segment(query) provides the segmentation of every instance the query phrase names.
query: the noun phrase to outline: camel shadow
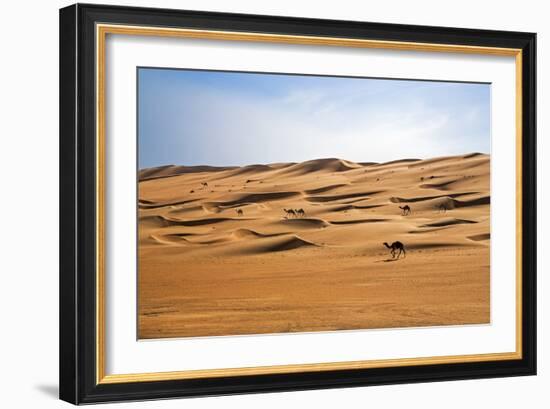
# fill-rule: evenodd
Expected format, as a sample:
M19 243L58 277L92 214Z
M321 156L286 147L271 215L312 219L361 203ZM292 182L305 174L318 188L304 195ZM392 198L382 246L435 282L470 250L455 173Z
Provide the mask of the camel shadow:
M376 263L380 263L382 262L386 263L391 262L395 262L400 260L400 258L390 258L388 259L384 259L376 261Z

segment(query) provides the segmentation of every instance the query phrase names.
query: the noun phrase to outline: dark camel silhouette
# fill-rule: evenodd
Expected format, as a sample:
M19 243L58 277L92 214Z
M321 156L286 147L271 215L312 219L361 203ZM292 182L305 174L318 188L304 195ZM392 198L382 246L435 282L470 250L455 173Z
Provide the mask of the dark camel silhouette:
M445 213L448 209L447 210L447 205L443 203L438 206L438 212L441 213L441 212Z
M288 218L289 216L296 217L296 212L292 209L287 209L283 208L283 210L286 214L286 216L284 217Z
M208 188L208 183L206 182L201 182L202 189L206 188L207 186Z
M243 216L244 214L243 210L241 209L237 209L236 212L237 212L237 216Z
M303 217L307 216L306 215L306 214L303 208L299 208L301 209L295 209L296 216Z
M401 208L403 212L403 215L406 215L410 214L411 210L410 206L406 205L402 207L400 206L399 205L400 210Z
M403 257L406 257L406 252L403 243L399 242L400 241L395 241L390 245L384 241L383 245L391 250L390 251L392 258L396 258L396 251L400 251L397 254L397 259L403 252Z

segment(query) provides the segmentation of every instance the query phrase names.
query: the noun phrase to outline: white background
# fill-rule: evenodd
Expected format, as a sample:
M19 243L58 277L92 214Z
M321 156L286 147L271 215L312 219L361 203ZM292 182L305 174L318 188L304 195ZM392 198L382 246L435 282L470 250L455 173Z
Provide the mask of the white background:
M2 220L0 270L4 277L0 291L1 328L0 401L3 407L60 407L68 405L57 400L58 354L58 181L58 8L69 4L61 1L24 1L4 4L1 29L2 53L0 99L2 105L0 127L0 168L2 195L0 202ZM467 1L455 2L421 1L363 2L341 0L337 2L303 2L280 0L276 2L233 1L115 1L102 0L106 3L355 20L531 31L538 32L538 66L539 204L548 203L548 185L544 174L550 172L550 165L542 160L549 155L549 145L544 135L548 133L548 97L541 92L546 87L550 47L546 42L550 35L544 2ZM549 322L545 315L550 307L550 297L541 297L548 289L548 279L544 276L548 263L539 256L538 292L539 350L539 375L535 377L481 380L290 393L254 395L146 403L131 403L115 405L122 407L181 407L183 403L191 408L311 406L332 408L338 406L414 408L513 407L546 407L550 398L547 386L550 382L550 356L547 351ZM549 216L539 212L539 253L543 252L547 235L543 230L550 228Z

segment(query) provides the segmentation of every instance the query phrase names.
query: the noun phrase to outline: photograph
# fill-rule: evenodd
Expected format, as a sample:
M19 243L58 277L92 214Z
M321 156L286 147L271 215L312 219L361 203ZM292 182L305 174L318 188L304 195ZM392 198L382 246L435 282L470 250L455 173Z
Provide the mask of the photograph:
M461 82L317 75L296 73L242 72L160 67L137 67L137 244L137 337L143 339L294 333L465 325L491 324L491 83Z
M385 15L372 5L349 9L339 4L324 12L304 6L301 13L285 8L159 8L75 3L59 9L58 26L59 48L59 81L48 81L44 75L27 75L25 80L58 86L59 113L45 103L45 116L60 130L56 153L27 148L30 154L58 162L59 201L41 201L59 207L59 222L59 252L46 251L59 258L58 289L34 285L40 294L59 294L59 308L52 312L60 327L53 340L58 358L59 398L74 405L250 394L273 400L275 392L307 391L315 403L316 389L380 387L369 402L389 406L385 388L407 388L429 409L446 400L451 383L429 399L419 383L462 380L485 392L485 405L511 401L501 391L513 391L513 400L535 395L541 381L521 381L529 388L518 391L511 381L488 379L537 375L537 195L537 28L543 33L542 12L531 19L520 9L507 14L521 25L508 24L488 6L474 16L490 16L480 23L466 23L473 15L468 8L438 13L433 6L399 17L394 10L410 7L406 2ZM11 167L14 182L32 193L31 208L43 194L15 177L14 169L46 169L9 151L18 163ZM42 142L44 121L17 120L17 125L31 123Z

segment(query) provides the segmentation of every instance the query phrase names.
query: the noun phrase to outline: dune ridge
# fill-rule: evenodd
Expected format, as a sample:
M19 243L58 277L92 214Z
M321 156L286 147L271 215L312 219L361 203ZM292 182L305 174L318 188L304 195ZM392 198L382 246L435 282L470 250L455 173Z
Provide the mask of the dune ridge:
M202 173L219 172L236 168L234 167L230 167L200 166L186 166L166 165L157 167L143 169L138 172L138 178L140 182L142 181L175 176L190 173Z
M462 155L423 159L406 158L383 163L357 162L335 158L316 159L298 163L255 164L246 166L161 166L139 171L138 236L138 326L139 338L154 338L245 334L488 323L490 315L490 156L480 153L467 153ZM393 258L383 243L403 242L407 257Z
M363 167L360 164L345 160L334 158L327 158L325 159L318 159L295 164L284 168L279 173L279 175L287 175L291 174L296 175L301 175L314 172L345 172Z

